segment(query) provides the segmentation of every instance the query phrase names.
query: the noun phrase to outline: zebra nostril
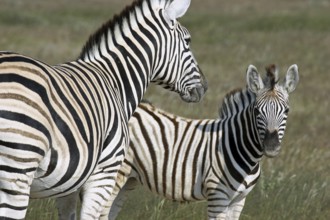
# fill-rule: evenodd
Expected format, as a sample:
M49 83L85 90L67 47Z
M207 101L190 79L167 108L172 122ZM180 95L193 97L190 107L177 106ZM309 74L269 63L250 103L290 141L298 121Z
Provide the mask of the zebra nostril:
M273 149L277 148L280 144L279 139L278 132L277 130L273 130L271 131L267 129L265 133L264 142L263 140L264 147L269 149Z
M265 141L270 140L273 142L279 142L278 133L278 131L276 130L269 130L267 129L265 133L265 137L264 139Z
M271 137L278 136L278 131L276 130L271 130L267 129L265 135L266 133L266 137Z

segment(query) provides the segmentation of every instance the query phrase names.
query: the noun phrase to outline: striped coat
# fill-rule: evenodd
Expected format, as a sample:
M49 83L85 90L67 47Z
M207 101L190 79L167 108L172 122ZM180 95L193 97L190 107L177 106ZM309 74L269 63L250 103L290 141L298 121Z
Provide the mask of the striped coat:
M246 195L252 190L260 175L260 162L263 155L272 157L278 154L285 129L288 110L288 94L294 90L299 80L297 66L293 65L289 69L284 83L278 82L275 67L269 67L265 78L261 79L255 67L250 66L247 72L248 89L236 90L226 96L221 107L219 119L205 119L197 120L180 117L156 108L152 104L141 103L129 123L131 142L123 165L119 172L116 187L112 196L113 202L110 213L109 219L115 219L125 199L125 193L135 188L136 183L140 183L157 195L176 201L189 201L208 200L208 219L238 219L244 204Z
M82 189L82 200L81 219L91 219L106 218L109 210L105 208L114 186L117 173L125 154L125 147L129 143L128 121L138 105L148 85L152 82L159 84L168 89L179 93L183 100L195 102L200 100L206 89L205 80L189 48L190 33L177 22L177 18L182 16L188 8L190 1L148 0L140 0L135 2L121 13L105 24L90 37L77 60L53 66L20 54L5 52L0 52L0 218L13 219L24 219L29 199L64 196Z

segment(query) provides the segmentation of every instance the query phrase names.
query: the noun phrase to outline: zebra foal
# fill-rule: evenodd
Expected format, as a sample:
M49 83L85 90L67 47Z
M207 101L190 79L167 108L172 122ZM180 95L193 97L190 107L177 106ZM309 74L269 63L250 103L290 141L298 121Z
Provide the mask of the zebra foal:
M125 155L125 146L129 144L128 122L143 96L148 85L153 82L161 85L165 88L179 93L183 100L189 102L198 102L206 90L206 82L190 49L190 34L176 19L184 15L190 4L190 0L137 0L95 32L86 43L78 59L71 62L52 66L26 56L9 52L0 52L0 219L24 219L30 198L61 197L81 191L82 200L81 219L107 219L109 198L115 184L116 177ZM67 206L64 213L64 219L75 219L75 207ZM60 202L58 208L63 208Z
M134 114L129 123L130 139L130 146L116 181L116 186L112 195L113 202L110 212L109 219L115 219L124 201L126 192L133 189L138 182L143 185L154 193L169 199L179 201L187 201L208 200L208 219L238 219L243 208L246 195L252 190L260 175L260 162L263 156L274 157L279 153L288 115L289 105L288 99L291 92L295 89L299 79L297 65L292 65L288 70L284 81L279 82L275 66L268 67L266 77L262 79L254 66L250 65L247 70L247 89L236 90L226 95L220 108L220 118L214 120L208 119L196 120L179 117L156 108L150 104L142 103Z

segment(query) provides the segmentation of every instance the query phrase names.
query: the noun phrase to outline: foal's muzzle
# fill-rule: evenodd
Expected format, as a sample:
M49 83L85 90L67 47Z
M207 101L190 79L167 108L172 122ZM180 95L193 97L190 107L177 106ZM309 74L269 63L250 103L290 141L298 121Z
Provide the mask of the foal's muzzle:
M274 157L278 155L280 151L281 147L280 143L279 138L278 132L276 130L272 131L269 131L267 128L263 142L263 146L264 154L268 157Z

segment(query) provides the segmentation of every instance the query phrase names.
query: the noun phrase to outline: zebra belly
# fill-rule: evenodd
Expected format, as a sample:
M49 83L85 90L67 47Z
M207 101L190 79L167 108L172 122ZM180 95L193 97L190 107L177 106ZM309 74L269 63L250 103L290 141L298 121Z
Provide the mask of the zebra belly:
M202 193L202 186L200 183L196 183L192 185L188 184L183 184L179 181L174 184L167 182L167 184L165 184L159 183L156 187L156 184L149 179L149 184L147 179L143 177L140 176L135 179L143 181L140 183L153 193L170 200L182 202L191 202L195 201L206 200L206 198Z

